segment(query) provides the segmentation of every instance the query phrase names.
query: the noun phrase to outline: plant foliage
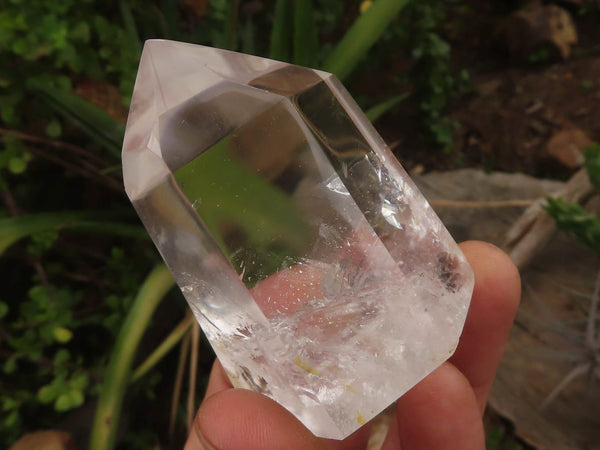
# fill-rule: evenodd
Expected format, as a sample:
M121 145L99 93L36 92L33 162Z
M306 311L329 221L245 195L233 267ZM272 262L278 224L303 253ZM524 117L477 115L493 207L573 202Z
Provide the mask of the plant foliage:
M440 30L446 16L448 7L451 1L425 0L411 3L407 16L410 21L410 32L409 43L415 64L411 76L414 85L413 92L413 97L417 104L424 132L436 142L449 150L452 146L455 124L443 114L450 99L468 88L469 74L464 70L456 73L452 70L450 62L451 52L450 44L445 40Z
M580 205L567 202L560 198L556 198L548 197L545 209L549 215L555 219L558 228L584 244L598 255L600 255L600 219L594 214L588 211ZM595 189L600 193L600 146L597 144L592 144L585 151L585 166L590 182Z
M191 328L190 318L183 319L184 302L169 302L165 331L150 320L172 281L135 217L122 191L119 155L124 126L106 111L75 94L81 85L111 85L120 92L119 105L128 105L143 39L162 37L232 49L331 70L343 79L369 61L370 51L403 8L416 2L377 0L360 12L356 1L349 21L340 26L347 14L340 3L332 0L280 0L270 3L221 0L166 2L67 0L58 2L10 0L0 2L0 219L0 270L6 274L0 300L0 353L3 357L0 391L0 447L7 448L26 431L52 427L96 398L98 402L91 448L113 448L125 390L138 402L155 394L156 377L141 376L153 369ZM288 211L279 198L259 185L256 192L278 206L279 213L269 217L267 225L284 227L290 245L297 245L305 230L295 228L294 211ZM145 449L166 436L143 421L137 421L125 432L123 442ZM379 117L405 98L405 94L391 97L368 111L373 119ZM142 350L141 345L150 334L165 340ZM217 227L225 218L210 210L207 215ZM240 205L224 203L235 221ZM134 360L149 356L137 370L132 371ZM259 201L258 197L245 199L247 208ZM253 239L261 239L254 229L246 227ZM240 175L236 182L253 183ZM213 167L209 175L216 177L219 168Z

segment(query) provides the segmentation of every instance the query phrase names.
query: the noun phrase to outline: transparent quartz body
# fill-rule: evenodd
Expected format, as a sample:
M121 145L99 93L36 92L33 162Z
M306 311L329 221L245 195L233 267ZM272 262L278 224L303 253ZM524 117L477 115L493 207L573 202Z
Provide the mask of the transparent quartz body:
M159 173L147 189L139 189L132 201L234 385L256 390L277 400L318 436L342 439L376 415L453 353L464 321L473 284L472 273L452 238L335 77L296 66L280 65L240 83L225 79L158 114L153 134L155 151L124 150L124 165L149 168L148 173Z

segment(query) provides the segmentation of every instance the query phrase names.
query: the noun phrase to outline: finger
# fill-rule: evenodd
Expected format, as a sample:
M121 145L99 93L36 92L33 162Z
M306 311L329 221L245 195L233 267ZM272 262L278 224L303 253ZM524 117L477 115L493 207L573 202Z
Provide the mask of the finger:
M454 448L464 450L483 450L485 441L482 420L479 411L477 400L467 378L455 367L449 363L445 363L437 369L398 400L396 421L390 431L383 448L387 450L402 448L402 450L430 450Z
M518 271L507 255L495 246L481 242L472 241L461 244L461 248L472 267L475 274L475 286L469 311L457 350L450 360L468 379L476 395L480 411L483 412L496 370L501 358L520 300L520 279Z
M323 298L324 295L321 290L321 281L327 270L327 266L323 265L302 263L275 273L257 284L251 291L253 298L266 316L270 317L276 313L288 315L294 312L304 304L317 298Z
M206 399L218 392L228 389L232 389L232 385L226 373L218 359L216 358L212 368L204 398Z
M227 450L298 449L322 449L326 450L341 449L355 449L364 448L367 438L367 429L359 431L346 440L339 441L317 438L290 413L271 399L255 392L242 389L228 389L213 394L204 401L197 414L192 431L186 445L186 450L211 449Z

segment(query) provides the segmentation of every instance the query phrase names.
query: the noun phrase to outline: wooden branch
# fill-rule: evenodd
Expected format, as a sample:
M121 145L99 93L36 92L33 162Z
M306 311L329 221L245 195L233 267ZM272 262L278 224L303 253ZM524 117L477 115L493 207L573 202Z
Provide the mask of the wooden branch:
M64 149L76 154L87 158L94 161L99 164L105 166L106 163L103 159L81 147L68 143L53 139L32 135L15 130L10 129L0 128L0 135L15 137L23 141L38 144L40 144L51 147Z
M441 199L432 199L428 202L433 206L455 208L473 209L486 208L524 207L527 207L535 203L535 199L498 200L480 201L469 201Z
M530 262L537 253L551 238L556 230L554 219L548 215L542 207L545 203L545 198L540 198L533 203L512 226L506 234L504 248L518 268L522 269ZM584 204L595 192L584 169L580 169L566 184L564 188L551 196L555 198L561 198L568 202Z

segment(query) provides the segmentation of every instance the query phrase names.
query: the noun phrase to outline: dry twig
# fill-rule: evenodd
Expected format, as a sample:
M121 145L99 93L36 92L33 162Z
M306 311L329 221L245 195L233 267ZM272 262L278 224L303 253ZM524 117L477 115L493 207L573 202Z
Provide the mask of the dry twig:
M554 219L548 215L542 207L545 202L545 198L540 198L533 203L513 225L507 232L504 247L513 261L520 269L526 266L543 246L548 242L556 230ZM566 201L576 203L585 203L594 194L594 190L590 182L585 169L581 169L567 182L565 187L552 196L556 198L560 197Z
M195 320L192 327L191 341L189 389L187 403L187 423L188 431L190 433L195 414L195 395L197 380L197 373L198 355L200 335L199 326Z
M190 345L191 333L188 332L183 339L181 344L179 357L171 405L171 409L169 421L169 437L173 437L175 428L176 416L183 382L184 370Z

